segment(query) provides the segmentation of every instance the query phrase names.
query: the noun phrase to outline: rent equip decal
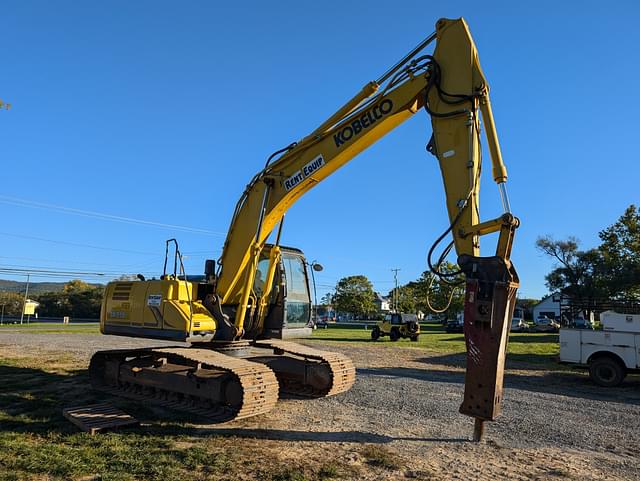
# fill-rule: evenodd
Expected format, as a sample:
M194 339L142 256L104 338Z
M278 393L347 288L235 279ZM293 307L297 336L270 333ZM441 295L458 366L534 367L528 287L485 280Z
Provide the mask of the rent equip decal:
M284 186L287 191L290 190L301 182L315 172L325 164L324 158L320 154L309 163L308 163L300 170L295 173L290 177L284 181Z
M361 116L354 120L348 125L342 128L338 133L333 136L336 147L339 147L343 144L359 134L361 131L370 127L380 119L391 112L393 107L393 103L390 99L386 99L381 102L362 114Z

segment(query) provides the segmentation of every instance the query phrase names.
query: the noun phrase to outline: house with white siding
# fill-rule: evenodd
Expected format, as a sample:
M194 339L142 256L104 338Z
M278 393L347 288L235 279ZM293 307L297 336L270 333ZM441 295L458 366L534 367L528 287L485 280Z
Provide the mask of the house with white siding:
M540 317L546 317L550 319L559 320L561 311L560 300L560 294L554 293L544 298L537 304L533 308L533 315L534 321Z
M374 303L378 312L388 312L391 310L390 301L388 298L384 297L378 293L376 291L374 299Z

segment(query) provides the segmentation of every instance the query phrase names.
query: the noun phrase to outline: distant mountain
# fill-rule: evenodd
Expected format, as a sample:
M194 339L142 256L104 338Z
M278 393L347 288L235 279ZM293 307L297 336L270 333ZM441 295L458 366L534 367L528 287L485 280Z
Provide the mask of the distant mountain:
M41 294L47 292L61 292L66 282L29 282L29 294ZM0 291L9 292L19 292L24 293L26 285L26 282L22 282L0 279ZM94 286L98 286L101 284L89 284Z

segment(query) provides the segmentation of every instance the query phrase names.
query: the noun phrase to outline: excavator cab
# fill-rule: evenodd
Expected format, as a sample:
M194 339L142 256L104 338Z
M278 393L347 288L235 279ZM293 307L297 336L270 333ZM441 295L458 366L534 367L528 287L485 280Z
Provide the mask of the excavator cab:
M311 317L311 302L308 264L301 250L289 247L280 247L280 261L277 266L269 301L269 305L265 319L263 333L254 333L261 337L283 339L309 336L312 331L309 325ZM259 298L264 290L264 281L267 277L272 245L266 244L262 252L256 272L254 284L254 291Z

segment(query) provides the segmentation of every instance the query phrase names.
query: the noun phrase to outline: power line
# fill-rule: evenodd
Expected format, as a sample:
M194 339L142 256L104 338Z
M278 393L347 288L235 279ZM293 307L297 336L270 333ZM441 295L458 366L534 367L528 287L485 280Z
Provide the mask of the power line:
M67 207L22 199L8 196L0 195L0 203L22 207L40 209L101 220L149 226L176 230L198 234L222 237L226 237L226 233L191 227L157 222L133 218L102 213L98 212Z
M24 264L19 264L7 263L0 265L0 273L4 274L25 275L25 273L29 273L40 276L52 276L59 277L79 275L88 276L119 276L124 274L139 273L148 276L156 275L159 272L153 266L160 268L161 262L155 260L150 262L138 263L130 265L116 265L109 263L98 263L56 260L54 263L63 263L65 266L53 265L35 265L30 263ZM35 261L43 261L47 264L51 263L50 259L23 257L0 256L1 259L13 260L14 259L23 259ZM110 266L110 269L106 270L99 268L100 272L86 272L87 267L81 267L82 264L93 266ZM161 259L160 254L156 258Z
M0 268L0 275L5 278L23 278L29 276L33 279L35 278L42 279L54 279L60 281L67 281L71 279L75 279L90 280L102 283L108 282L108 281L119 278L123 273L111 274L107 273L73 272L46 272L30 269L23 270L11 269L6 269ZM150 278L152 274L146 275L148 273L141 273Z
M33 283L35 278L40 280L36 282L67 282L73 279L77 279L97 283L103 284L113 279L111 276L103 277L104 276L87 275L69 276L67 275L53 274L23 273L10 273L0 272L3 277L3 280L12 280L18 283L25 282L21 280L28 276L29 276Z
M10 268L0 267L0 272L4 273L25 274L29 274L60 275L76 275L99 276L105 276L105 273L84 272L68 271L56 271L40 269L32 269Z
M212 255L212 254L221 252L221 249L217 248L219 249L212 249L200 251L187 251L183 252L184 255L203 254Z
M36 272L49 272L77 274L89 274L83 271L79 272L82 268L74 269L76 268L55 270L55 266L43 266L25 265L5 264L0 266L0 270L10 270ZM101 270L100 275L120 275L126 272L136 271L139 272L139 269L129 268L122 268L124 269L110 270Z
M121 249L98 246L87 244L78 243L44 238L19 234L15 234L3 232L0 232L0 235L5 236L26 239L34 240L51 243L64 245L68 245L78 247L82 247L100 250L119 252L136 254L141 255L152 255L156 256L158 253L152 253Z
M108 266L114 269L133 269L147 267L149 264L156 263L156 261L142 262L138 262L134 264L120 265L112 263L89 262L74 260L56 258L56 259L37 257L11 256L4 256L0 255L0 259L31 261L43 261L49 264L54 264L52 267L56 267L55 264L64 264L67 265L71 264L87 266ZM31 267L33 266L28 266L10 265L13 267ZM158 253L158 258L161 258L161 253ZM162 263L158 262L159 266Z

